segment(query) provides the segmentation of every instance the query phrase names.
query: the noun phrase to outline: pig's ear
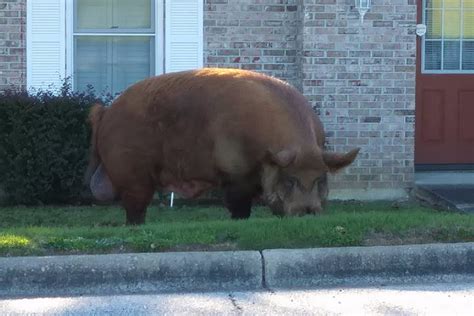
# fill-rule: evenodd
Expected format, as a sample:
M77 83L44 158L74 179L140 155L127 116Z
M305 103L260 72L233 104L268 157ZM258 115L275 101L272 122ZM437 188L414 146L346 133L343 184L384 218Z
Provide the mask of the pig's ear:
M323 155L323 159L325 163L329 169L330 172L336 172L345 167L351 164L355 159L360 150L360 148L356 148L347 153L344 154L332 152L324 152Z
M285 149L275 153L269 150L267 150L267 158L270 162L275 164L283 168L286 167L292 163L295 159L297 154L296 150L292 149Z

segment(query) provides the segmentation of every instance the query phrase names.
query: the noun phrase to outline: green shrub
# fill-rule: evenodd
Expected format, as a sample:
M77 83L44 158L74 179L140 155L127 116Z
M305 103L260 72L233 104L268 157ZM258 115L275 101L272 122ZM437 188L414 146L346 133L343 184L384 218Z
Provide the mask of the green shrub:
M113 96L103 94L98 97L91 88L85 93L73 92L69 84L65 82L59 94L54 94L49 91L30 92L17 90L0 91L0 204L19 205L58 204L83 202L91 200L87 187L82 184L89 157L90 129L87 118L91 105L97 102L110 103ZM182 200L178 203L189 205L213 204L222 200L222 192L218 188L203 195L200 199ZM169 194L160 194L160 202L168 204ZM175 198L180 199L178 194Z
M84 172L87 165L90 136L90 129L87 119L90 106L98 100L91 89L88 93L77 93L72 91L69 85L65 83L57 95L45 91L31 92L12 90L0 92L0 186L6 194L6 203L11 204L32 204L69 203L77 200L84 190L83 181Z

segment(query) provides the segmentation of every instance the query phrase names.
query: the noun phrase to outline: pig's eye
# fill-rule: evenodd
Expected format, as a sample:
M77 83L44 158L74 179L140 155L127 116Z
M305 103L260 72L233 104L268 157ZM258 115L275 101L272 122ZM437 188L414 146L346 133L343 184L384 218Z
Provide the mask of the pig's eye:
M328 175L324 174L318 179L319 184L325 183L327 180L327 176Z
M323 174L323 175L317 178L313 181L313 186L317 184L318 185L322 185L326 184L327 180L327 178L326 174Z
M285 178L282 182L285 189L289 191L292 190L296 183L296 180L288 177L289 178Z

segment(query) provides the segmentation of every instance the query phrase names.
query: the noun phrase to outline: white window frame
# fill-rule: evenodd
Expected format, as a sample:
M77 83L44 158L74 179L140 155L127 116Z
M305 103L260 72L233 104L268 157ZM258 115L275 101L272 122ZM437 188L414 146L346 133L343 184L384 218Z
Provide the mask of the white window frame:
M38 89L56 91L60 88L65 78L74 79L74 39L73 34L74 0L27 0L26 5L27 10L26 37L26 59L27 85L28 89ZM155 75L172 72L200 68L204 67L204 40L203 36L204 28L204 0L153 0L155 7L154 13L155 17L155 59Z
M93 32L89 33L75 33L74 28L74 0L66 0L66 12L65 16L66 20L65 22L66 28L65 48L66 54L66 72L65 70L66 77L71 78L72 89L75 90L74 82L73 78L74 74L74 35L82 34L86 35L99 36L147 36L154 37L154 51L155 55L154 62L154 75L159 75L164 73L164 50L165 46L164 29L164 6L163 1L152 0L154 3L154 20L152 24L154 27L154 33L122 33L118 32L102 33Z
M442 32L441 39L433 40L441 43L441 69L430 70L425 68L426 64L426 60L425 47L427 39L425 34L421 39L421 73L424 74L474 74L474 69L465 70L461 69L462 67L462 57L463 49L462 45L464 40L463 39L463 3L461 0L460 5L461 18L460 37L460 69L454 70L448 69L444 69L444 41L445 43L444 34L444 17L445 9L443 1L442 14L442 18L441 22L442 26ZM426 25L427 24L426 19L426 0L422 0L422 23Z

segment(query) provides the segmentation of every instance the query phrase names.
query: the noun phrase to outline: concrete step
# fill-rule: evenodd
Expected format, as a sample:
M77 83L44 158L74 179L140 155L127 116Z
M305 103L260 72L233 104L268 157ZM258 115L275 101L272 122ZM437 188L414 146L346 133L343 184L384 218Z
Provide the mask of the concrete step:
M470 184L456 185L445 185L437 184L435 185L416 185L415 192L417 198L428 203L433 207L474 214L474 185Z

